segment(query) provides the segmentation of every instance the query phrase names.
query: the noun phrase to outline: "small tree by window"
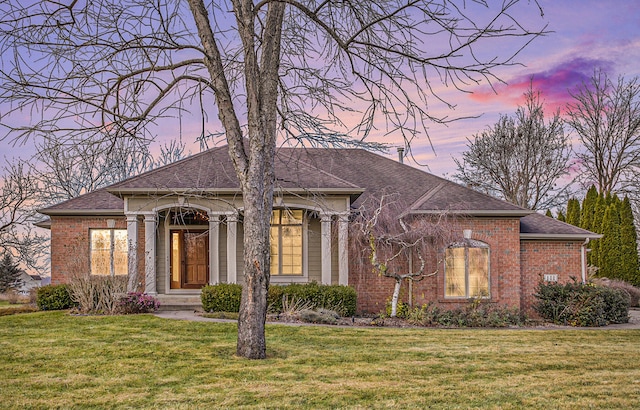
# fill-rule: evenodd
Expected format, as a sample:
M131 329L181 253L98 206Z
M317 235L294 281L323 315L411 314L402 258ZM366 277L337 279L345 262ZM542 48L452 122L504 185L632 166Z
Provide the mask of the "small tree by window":
M113 276L118 275L127 275L128 271L127 240L127 231L124 229L92 229L90 232L91 245L90 252L91 275Z
M445 297L450 298L487 298L490 296L489 285L489 246L485 243L470 239L466 239L462 242L457 242L450 245L445 251Z

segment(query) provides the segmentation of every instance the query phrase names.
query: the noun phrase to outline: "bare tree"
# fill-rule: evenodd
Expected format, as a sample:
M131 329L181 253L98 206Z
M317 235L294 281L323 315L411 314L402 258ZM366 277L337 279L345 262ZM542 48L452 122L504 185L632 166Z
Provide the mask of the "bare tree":
M454 159L457 166L457 179L475 189L502 198L511 203L530 209L546 209L567 201L567 185L558 187L558 180L568 173L571 146L569 138L564 132L562 119L558 110L545 123L544 104L540 97L540 93L531 88L525 93L526 103L518 108L514 117L502 115L496 124L479 134L475 135L473 141L468 139L467 150L462 155L462 161Z
M353 255L365 249L367 258L360 258L360 269L371 269L378 275L394 279L395 283L391 299L391 317L396 317L401 286L404 281L419 282L426 278L437 274L440 262L437 256L439 250L452 241L454 229L445 214L429 217L423 215L415 216L406 214L407 206L397 194L387 194L377 198L371 197L355 212L355 217L350 226ZM362 264L365 259L370 265Z
M0 247L1 253L10 254L16 257L16 262L44 274L47 239L47 235L42 234L33 224L38 221L35 203L39 190L38 182L28 171L28 165L21 161L9 162L5 159L4 173L0 181Z
M129 138L89 140L78 141L73 144L55 139L46 138L36 144L37 152L31 162L31 173L41 186L37 200L38 206L42 207L58 203L115 183L157 167L172 163L185 157L185 144L174 139L161 145L159 154L155 157L150 151L149 141Z
M154 124L161 124L165 118L189 113L201 117L203 135L209 135L208 118L216 112L224 133L242 192L244 204L244 266L245 282L239 319L237 354L250 358L266 357L264 329L269 272L269 233L274 181L274 159L277 138L294 139L314 145L359 144L380 124L386 124L386 132L398 132L409 142L431 121L447 121L429 114L428 103L434 92L433 78L447 86L462 88L481 81L498 82L492 69L513 63L518 52L545 29L530 29L512 16L527 12L519 0L507 0L496 7L484 1L463 2L401 1L353 1L349 2L276 0L165 1L75 0L64 6L59 2L38 2L28 6L9 1L1 2L4 15L0 24L0 50L5 64L0 72L0 101L13 104L1 122L17 140L39 135L61 134L68 138L151 137ZM27 124L8 121L11 114L27 111L38 115Z
M640 163L640 83L637 76L627 81L620 76L615 84L602 70L596 70L588 83L584 83L572 96L575 101L567 105L568 124L574 129L583 145L585 150L576 153L583 165L583 170L587 177L586 186L595 184L600 193L630 193L635 190Z
M39 206L43 207L67 200L117 182L152 168L153 159L146 144L138 139L120 139L112 140L106 139L77 141L71 145L69 141L50 138L45 138L36 144L37 153L32 160L31 174L39 181L41 188L38 198Z

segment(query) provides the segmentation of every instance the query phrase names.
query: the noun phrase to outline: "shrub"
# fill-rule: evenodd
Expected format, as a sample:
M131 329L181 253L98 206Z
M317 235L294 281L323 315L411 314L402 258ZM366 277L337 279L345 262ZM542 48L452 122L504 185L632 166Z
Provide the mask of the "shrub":
M202 288L201 298L203 310L206 312L239 312L242 289L241 285L237 284L219 284L215 285L209 285Z
M629 283L619 279L597 278L599 279L594 279L594 283L606 287L625 290L630 296L630 307L640 307L640 288L636 287Z
M422 326L489 327L498 327L517 326L523 324L525 319L520 313L518 309L499 306L477 300L475 300L465 306L451 310L444 310L433 304L427 304L411 309L407 309L406 318L409 323Z
M158 309L160 305L156 298L152 296L137 292L133 292L121 297L117 304L117 312L123 314L129 314L152 313Z
M356 310L357 296L354 288L348 286L334 285L321 285L314 282L306 284L292 284L284 286L275 285L270 287L268 296L269 310L273 313L281 313L283 310L282 302L285 297L290 300L294 298L302 303L308 304L310 309L318 309L322 308L332 310L343 316L353 316Z
M119 299L126 293L127 287L127 275L115 276L93 276L88 274L74 275L68 285L71 298L77 303L78 309L81 313L94 314L113 314L117 312Z
M335 312L327 309L323 309L315 310L306 309L299 312L298 316L299 320L309 323L331 324L334 325L338 323L339 315Z
M321 285L314 283L302 284L278 285L270 286L267 298L268 311L276 314L283 313L283 301L290 304L294 302L310 309L329 309L335 311L343 316L351 316L355 314L357 298L355 290L349 286L329 285ZM235 284L219 284L203 287L201 297L204 312L239 312L242 286Z
M562 284L541 282L537 287L535 296L537 300L533 308L539 313L542 318L557 324L586 327L603 326L613 323L625 323L629 321L628 313L630 298L629 294L625 290L599 286L592 283L585 284L575 281Z
M7 300L9 304L15 305L22 302L25 299L14 289L10 289L5 293Z
M70 294L68 284L61 284L59 285L49 285L38 288L37 295L36 304L39 310L61 310L73 308L77 305L72 299Z
M22 313L31 313L37 311L37 308L32 305L27 304L25 305L13 306L5 308L0 309L0 316L5 316Z
M396 316L398 318L407 319L409 316L410 311L412 310L408 303L400 302L397 303ZM391 316L392 310L392 304L390 299L388 299L386 305L386 314L387 316Z

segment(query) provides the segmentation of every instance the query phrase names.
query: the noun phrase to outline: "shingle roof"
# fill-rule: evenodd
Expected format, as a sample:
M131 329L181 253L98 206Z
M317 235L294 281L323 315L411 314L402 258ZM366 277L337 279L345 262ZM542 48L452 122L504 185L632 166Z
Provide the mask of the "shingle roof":
M431 213L444 211L473 216L502 216L521 217L521 233L531 238L548 238L554 236L569 238L597 237L592 233L555 220L481 193L410 166L362 149L292 148L284 147L277 150L275 161L276 188L286 191L309 190L323 192L339 192L352 195L353 206L357 207L370 197L385 193L400 193L411 213ZM45 209L40 212L49 215L69 213L82 214L110 214L123 212L123 201L117 196L135 192L177 192L181 191L240 192L240 187L228 153L227 146L218 147L139 175L110 186Z
M240 186L226 146L222 146L206 151L166 166L144 173L108 187L108 191L114 193L124 193L141 190L150 192L165 191L173 192L182 190L197 191L226 191L231 190L240 191ZM287 155L288 150L284 149L278 151L275 163L276 187L284 189L339 190L359 192L363 189L335 175L326 172L302 161L296 161Z
M372 195L378 195L384 192L399 192L413 212L451 211L470 214L485 213L493 213L525 215L532 212L470 189L410 166L362 149L282 148L279 153L281 159L285 153L293 165L297 162L308 164L365 189L364 193L354 204L355 208Z
M68 214L72 212L75 214L85 214L104 215L123 214L124 210L124 203L122 199L108 192L105 187L97 190L60 203L40 210L39 212L46 215Z
M533 213L520 219L520 230L522 239L544 239L550 237L554 237L559 239L584 238L596 239L603 236L583 229L537 213Z

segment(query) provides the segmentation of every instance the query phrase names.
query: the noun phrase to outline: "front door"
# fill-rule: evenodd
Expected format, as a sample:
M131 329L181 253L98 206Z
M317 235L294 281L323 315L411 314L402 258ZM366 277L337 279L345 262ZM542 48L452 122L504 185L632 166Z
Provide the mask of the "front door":
M209 270L208 239L208 232L203 230L171 230L171 289L197 289L201 288L207 284L209 279L208 274Z

